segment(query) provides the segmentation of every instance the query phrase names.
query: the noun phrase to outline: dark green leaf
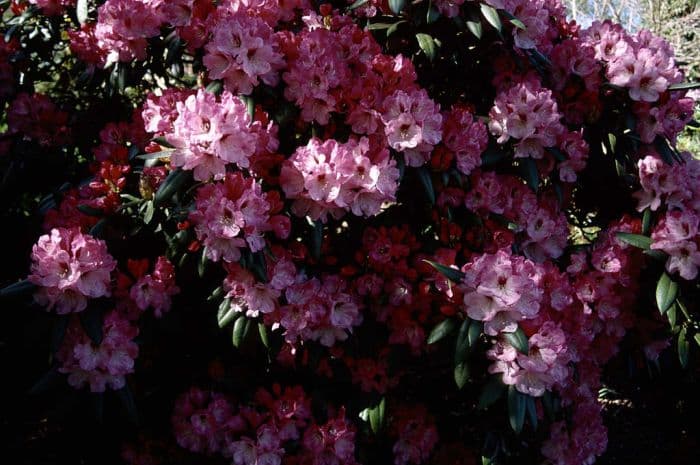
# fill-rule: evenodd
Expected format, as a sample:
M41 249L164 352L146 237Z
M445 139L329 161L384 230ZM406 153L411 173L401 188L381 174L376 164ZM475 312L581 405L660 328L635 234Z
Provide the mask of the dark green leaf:
M211 82L206 86L205 90L216 95L219 95L223 90L223 85L221 81L216 80Z
M238 311L240 308L236 306L232 306L230 298L226 298L220 303L217 313L217 320L219 328L223 328L235 320L241 313Z
M524 354L529 354L529 345L527 336L524 333L522 329L518 326L517 330L511 333L503 333L504 337L506 341L520 352Z
M422 33L416 34L416 38L421 49L423 51L430 61L433 61L436 55L436 45L433 39L430 35Z
M526 397L513 386L509 386L508 393L508 406L509 422L512 429L519 434L522 430L524 422L526 410L526 403L527 405Z
M453 373L455 382L458 388L458 389L462 389L468 380L469 376L469 368L466 362L462 362L455 365Z
M174 150L169 148L168 150L164 150L151 153L141 154L136 156L137 159L148 160L169 159L171 155Z
M471 324L469 328L468 337L468 343L471 348L477 343L483 329L483 323L479 321L472 320Z
M654 141L654 145L657 151L662 158L666 164L672 165L674 162L674 158L675 154L669 145L666 139L661 136L657 136Z
M387 28L386 32L386 36L388 37L395 33L400 25L407 22L408 21L402 20L398 21Z
M672 330L674 328L675 328L677 321L677 305L674 303L668 310L666 314L667 317Z
M180 169L176 169L169 174L156 193L154 198L157 205L168 200L175 195L190 178L190 172Z
M482 26L480 21L476 21L468 20L466 22L466 26L471 33L478 39L482 39L481 38L483 34Z
M525 179L528 185L533 191L537 192L539 185L539 174L536 163L534 159L528 157L521 159L520 164L521 169L523 178Z
M435 6L431 5L429 6L426 16L426 20L427 24L431 24L435 22L440 16L440 14L438 10Z
M454 282L460 282L464 279L465 275L460 270L443 265L433 261L427 260L423 260L434 268L439 272L450 280Z
M69 319L68 315L58 315L54 321L51 329L50 342L50 349L52 354L55 354L60 348L63 342L69 323Z
M651 229L652 214L651 210L648 206L644 211L642 221L642 234L645 236L649 236Z
M416 170L419 178L426 194L428 198L430 205L435 205L435 194L433 185L431 175L426 167L421 167Z
M700 333L696 333L694 336L694 340L699 347L700 345Z
M250 324L250 320L245 316L243 315L235 321L233 330L232 335L232 340L234 347L240 347L246 337L248 333Z
M528 416L529 421L535 431L538 425L537 410L536 412L535 398L530 396L526 396L526 409Z
M32 292L36 289L36 285L26 279L12 284L0 289L0 297L11 297L18 296L23 294Z
M362 6L368 3L369 0L357 0L346 9L351 10L353 10Z
M77 0L76 7L76 16L78 21L82 26L86 23L88 16L88 0Z
M452 319L446 319L439 323L433 328L428 337L427 342L429 345L437 342L441 340L450 334L455 330L456 326L456 322Z
M675 301L678 295L678 284L670 278L670 276L665 272L663 272L657 283L656 290L656 301L659 311L663 314L668 310Z
M260 338L261 341L264 346L264 347L269 348L269 341L268 332L267 328L264 323L260 322L258 322L258 330Z
M496 30L500 32L502 28L502 24L497 11L492 7L486 4L482 3L480 6L482 14L489 24L495 28Z
M693 89L700 88L700 82L687 82L685 83L681 83L673 84L668 87L668 90L674 91L681 90L688 90Z
M642 235L624 232L617 232L616 237L623 242L633 246L644 250L648 250L650 248L652 241L650 237L644 236Z
M206 271L206 267L208 263L207 250L208 252L207 247L203 247L201 253L200 259L198 263L197 271L199 278L203 277Z
M502 395L505 390L506 386L502 382L499 377L493 377L484 387L480 396L478 403L478 409L483 410L487 408L496 402Z
M84 204L82 204L77 206L77 209L84 214L90 216L98 217L103 216L103 211L100 209L94 208Z
M378 405L368 410L368 417L370 425L371 431L376 434L382 430L385 420L386 401L384 397L383 397Z
M668 255L664 252L662 250L652 249L647 249L649 250L644 250L644 254L658 261L664 262L668 259Z
M682 367L686 369L688 362L689 344L686 338L687 332L686 328L684 326L679 333L678 338L678 345L677 345L679 361Z
M373 23L367 26L368 31L369 30L378 30L387 29L393 26L396 23L388 23L376 22L378 23Z
M469 329L473 321L467 318L462 323L459 329L456 340L455 345L455 365L464 362L467 358L468 353L469 349Z
M150 200L145 203L145 210L143 218L144 224L148 224L152 221L155 210L153 200Z
M406 0L390 0L388 1L390 9L393 13L398 15L404 8L405 6Z

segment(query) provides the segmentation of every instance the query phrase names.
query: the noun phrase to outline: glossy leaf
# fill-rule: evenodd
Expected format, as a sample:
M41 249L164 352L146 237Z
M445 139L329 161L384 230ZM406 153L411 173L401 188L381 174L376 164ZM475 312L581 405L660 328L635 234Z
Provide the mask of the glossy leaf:
M500 379L500 377L493 377L484 387L479 398L477 407L479 410L483 410L494 404L502 395L506 388L506 387Z
M0 289L0 297L13 297L32 292L38 287L26 279L12 284Z
M455 365L453 372L455 382L458 388L458 389L462 389L467 382L469 378L469 370L468 366L466 362L462 362Z
M700 88L700 82L684 82L686 83L681 83L673 84L668 87L668 90L674 91L683 90L688 90Z
M416 38L421 49L425 54L430 61L433 61L436 55L437 49L434 39L430 35L422 33L416 34ZM433 201L430 203L434 203L434 199Z
M434 206L436 199L433 185L431 175L426 167L421 167L417 169L417 173L420 180L430 204Z
M444 276L450 280L454 282L460 282L464 279L465 275L464 273L457 269L453 268L447 266L433 261L427 260L423 260L434 268Z
M506 341L520 352L524 354L529 354L529 345L527 336L524 333L522 329L518 326L517 330L511 333L503 333Z
M232 342L235 348L239 348L242 344L246 337L248 333L250 324L250 320L243 315L235 321L233 330L232 335Z
M393 13L398 15L404 8L406 3L406 0L388 0L389 6L390 9Z
M668 310L675 301L678 295L678 284L670 278L670 277L665 271L658 280L656 288L656 301L659 311L663 314Z
M502 24L499 16L497 10L490 6L485 3L480 4L481 12L484 17L490 25L494 27L496 30L500 32L502 28Z
M527 404L526 396L521 393L513 386L509 386L508 393L508 408L509 422L512 429L519 434L522 430L524 422Z
M630 233L624 232L617 232L616 237L621 241L630 245L646 250L650 249L652 241L650 237L637 234Z
M427 344L433 344L441 340L450 334L455 330L456 326L456 322L452 319L446 319L435 326L431 331L429 335L427 340Z
M686 369L688 362L689 348L689 343L686 338L687 334L687 330L684 326L679 333L678 336L677 346L679 361L682 367Z
M264 347L269 348L269 341L268 332L267 328L264 323L260 322L258 322L258 331L260 338L261 341L264 346Z
M460 326L457 336L455 344L455 365L464 362L467 358L468 353L469 349L469 343L468 336L470 327L473 322L469 319L465 319Z
M231 300L227 298L220 303L217 313L217 320L219 328L223 328L234 321L241 313L237 311L237 307L231 305Z

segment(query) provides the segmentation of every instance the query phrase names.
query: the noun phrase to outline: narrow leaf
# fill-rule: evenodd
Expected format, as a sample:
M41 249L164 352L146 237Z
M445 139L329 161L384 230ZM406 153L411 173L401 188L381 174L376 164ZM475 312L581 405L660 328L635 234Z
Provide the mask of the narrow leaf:
M675 301L678 295L678 284L670 278L670 277L665 271L658 280L656 288L656 302L659 310L662 315L668 310Z
M264 346L264 347L269 348L269 341L268 332L267 328L264 323L260 322L258 322L258 330L260 338L261 341Z
M232 306L230 299L226 298L220 303L217 313L217 320L219 328L223 328L235 320L241 313L237 311L238 307Z
M522 430L524 422L526 410L526 400L524 395L516 390L515 386L509 386L508 393L508 410L510 426L518 435Z
M371 431L376 434L382 430L385 420L386 401L384 397L383 397L379 404L372 408L368 410L368 415Z
M483 410L487 408L496 402L502 395L506 387L498 377L493 377L484 387L478 401L478 409Z
M636 247L646 250L650 249L652 241L650 237L644 236L642 235L624 232L617 232L616 237L623 242Z
M458 389L462 389L468 380L469 376L469 370L468 366L466 362L462 362L455 365L454 370L454 379Z
M245 316L241 316L240 318L236 319L233 330L232 335L232 342L235 347L239 348L247 336L250 324L250 320Z
M26 279L12 284L0 289L0 297L12 297L32 292L36 289L36 285Z
M649 236L651 232L651 228L652 214L651 210L648 206L644 211L642 221L642 234L645 236Z
M469 319L465 319L462 323L459 329L456 340L455 345L455 365L456 365L465 361L467 357L469 349L469 343L468 336L470 327L473 322Z
M684 326L679 333L678 338L678 345L677 345L679 361L682 367L686 368L688 363L689 345L688 341L686 339L687 331Z
M99 345L101 344L103 337L103 316L101 311L97 308L91 308L80 313L79 319L84 330L94 344Z
M433 61L436 55L436 45L433 39L430 35L422 33L418 33L416 36L419 45L422 51L423 51L430 61Z
M529 186L533 191L537 192L539 185L539 174L536 163L534 159L527 157L529 158L522 158L520 164L521 168L523 177Z
M388 1L390 9L393 13L397 15L403 10L405 6L406 0L390 0Z
M538 421L536 408L535 399L530 396L526 396L526 410L528 415L528 419L534 430L536 430L538 425Z
M477 342L480 336L483 329L483 323L479 321L472 320L471 324L469 328L468 337L468 343L470 347L473 347Z
M82 26L86 23L88 16L88 0L77 0L76 7L76 16L78 21Z
M457 269L446 266L433 261L427 260L423 260L434 268L439 272L450 280L454 282L460 282L464 279L465 275L464 273Z
M368 3L369 0L357 0L346 9L351 10L353 10L358 8Z
M482 26L480 21L476 21L468 20L466 22L466 26L467 28L477 39L481 39L483 34Z
M436 199L433 185L431 175L426 167L421 167L417 169L417 173L422 184L425 192L428 198L430 205L434 205Z
M686 83L681 83L673 84L668 87L668 90L674 91L681 90L687 90L700 88L700 82L684 82Z
M432 330L427 340L428 345L433 344L441 340L453 332L456 327L456 322L452 319L446 319L435 326Z
M180 169L176 169L169 174L163 183L159 188L155 195L155 203L159 204L168 200L179 191L181 187L185 184L190 177L190 172Z
M497 11L492 7L483 3L480 5L482 14L489 24L495 28L496 30L500 32L502 28L502 24Z
M522 329L518 326L517 330L511 333L504 333L504 337L506 341L520 352L524 354L529 354L529 345L527 336L524 333Z

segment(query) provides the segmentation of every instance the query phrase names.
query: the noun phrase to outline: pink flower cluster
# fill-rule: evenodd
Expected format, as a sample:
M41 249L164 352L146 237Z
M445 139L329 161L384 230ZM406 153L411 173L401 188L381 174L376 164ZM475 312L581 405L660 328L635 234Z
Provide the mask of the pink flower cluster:
M327 347L331 347L338 341L346 340L353 327L358 326L362 321L361 304L356 296L348 291L346 282L338 276L330 275L320 279L314 278L299 281L285 290L284 295L286 303L279 308L279 323L284 329L285 340L292 344L300 340L314 340Z
M391 430L393 435L397 436L397 440L394 444L392 450L394 454L394 465L406 465L411 464L418 465L426 462L438 442L438 433L432 416L422 404L413 406L401 406L395 409L396 413L392 420Z
M554 323L550 321L542 325L535 334L529 337L529 352L525 355L506 342L497 342L495 346L486 353L488 358L495 362L489 368L489 373L502 373L502 379L505 385L514 385L517 390L525 394L535 397L541 396L555 385L562 385L568 383L570 374L567 365L570 359L567 349L566 334Z
M247 426L243 417L235 412L231 404L223 394L205 391L194 387L182 394L176 401L172 417L173 431L178 444L185 449L195 452L201 452L209 454L221 453L226 450L230 434L242 432Z
M692 280L697 276L700 265L700 252L698 248L700 241L700 163L688 153L682 153L684 163L665 164L656 154L649 154L638 162L640 183L642 190L634 194L639 199L638 210L641 211L647 208L657 212L663 206L666 210L653 230L651 248L667 253L669 257L666 263L666 268L669 273L678 273L683 279Z
M247 7L241 8L235 13L229 10L228 5L224 4L218 8L211 30L212 37L205 47L206 53L203 59L204 64L208 69L210 79L223 79L228 90L235 93L250 94L255 86L261 81L270 86L276 85L279 79L278 72L285 63L279 49L277 38L272 29L263 19L246 11Z
M227 164L234 164L240 168L248 168L249 160L256 152L258 140L257 127L251 126L253 123L242 100L226 90L218 100L214 94L200 88L195 95L191 95L176 105L178 115L173 124L173 131L165 137L175 148L171 156L172 166L194 171L194 179L204 182L212 177L218 180L224 178Z
M293 263L283 257L273 265L268 274L271 278L267 283L258 282L252 273L235 262L226 266L228 274L224 282L224 289L227 293L225 297L231 299L232 308L240 312L244 312L249 317L255 318L261 314L269 314L275 311L279 305L278 300L284 290L295 283L297 276L297 270Z
M516 47L524 50L537 49L546 53L551 49L552 43L559 35L558 25L565 21L566 13L562 4L559 0L485 0L485 3L498 9L502 9L519 19L526 28L512 27L512 35Z
M433 102L428 95L426 89L408 91L398 90L384 100L382 116L382 121L389 146L395 150L403 153L407 166L422 166L429 158L434 146L438 144L442 137L442 118L439 105Z
M172 417L176 439L181 446L191 451L222 455L230 459L234 465L280 465L284 459L285 463L306 463L314 465L355 465L355 429L345 418L345 411L343 407L324 424L317 424L312 418L309 398L301 387L288 387L283 390L279 385L274 385L272 392L259 388L252 405L242 404L236 405L221 394L192 388L178 399Z
M568 236L568 224L565 216L557 207L556 199L546 195L540 200L518 177L502 175L491 172L473 174L473 188L466 194L464 202L467 208L476 212L489 212L504 217L512 223L507 226L521 236L521 247L526 256L537 261L542 261L547 258L556 258L562 255Z
M358 216L374 216L380 212L383 204L394 201L398 183L399 173L394 160L390 158L388 150L377 144L375 140L364 137L359 140L351 139L344 143L340 143L333 139L322 141L312 138L305 147L299 147L292 156L283 163L280 178L281 185L287 198L295 200L291 210L298 216L308 215L314 220L320 219L325 223L329 214L338 219L348 210Z
M286 238L290 231L290 221L287 216L276 214L283 208L278 196L272 192L264 193L259 183L252 178L246 177L240 172L226 174L222 182L210 183L198 189L196 199L196 208L189 216L194 225L197 236L206 248L207 257L215 261L236 262L241 258L241 248L247 248L254 252L262 250L265 245L264 232L273 231L278 238Z
M145 310L150 307L153 308L155 316L159 318L165 313L169 311L172 303L172 296L179 293L180 289L175 282L175 269L171 262L165 257L161 256L157 260L152 274L147 274L139 278L137 282L133 285L130 291L130 296L140 310Z
M502 332L514 332L517 328L517 323L524 319L531 319L537 316L543 291L539 285L541 270L536 264L519 256L514 256L502 249L495 254L483 254L465 265L461 270L466 274L460 286L464 295L463 301L466 314L472 319L484 322L484 333L494 336Z
M195 92L189 89L171 88L162 90L161 95L157 95L153 92L149 93L143 105L142 117L144 122L145 131L153 134L162 135L171 133L175 130L173 124L179 115L177 107L178 102L182 102L195 93Z
M125 387L125 376L134 372L134 364L139 352L137 344L132 341L139 333L138 327L116 311L112 311L105 314L102 329L102 340L98 345L88 337L77 320L73 320L68 327L61 347L56 354L56 359L60 362L59 371L68 375L68 383L78 390L87 384L92 392L104 392L108 387L115 390Z
M77 0L28 0L29 3L35 5L39 8L41 8L43 14L50 16L58 15L63 13L67 7L75 6Z
M497 96L489 115L489 128L492 134L498 137L497 142L503 144L512 138L517 140L514 153L515 158L529 157L540 160L545 154L545 148L555 146L560 136L564 133L565 129L560 122L561 116L558 111L557 104L552 95L551 90L542 87L538 80L533 78L526 80L500 92Z
M444 126L443 141L444 146L454 155L457 169L464 174L468 175L481 165L481 156L488 144L488 132L484 122L474 117L473 113L466 106L454 105L450 111L443 115Z
M96 298L110 295L110 276L117 264L109 254L105 242L81 233L78 228L58 228L52 230L49 234L41 236L33 248L31 272L28 280L39 287L34 297L40 305L46 306L49 311L55 307L57 314L85 311L88 298Z
M150 5L148 0L108 0L98 8L98 20L95 26L94 33L97 45L105 57L105 66L118 62L129 62L133 60L145 61L147 54L147 39L159 35L162 20L155 9Z
M673 50L668 42L646 30L641 31L634 35L630 35L619 25L609 21L601 22L596 21L583 34L596 50L596 58L606 63L605 74L611 84L627 88L631 100L646 102L656 102L669 86L682 81L683 75L675 65Z

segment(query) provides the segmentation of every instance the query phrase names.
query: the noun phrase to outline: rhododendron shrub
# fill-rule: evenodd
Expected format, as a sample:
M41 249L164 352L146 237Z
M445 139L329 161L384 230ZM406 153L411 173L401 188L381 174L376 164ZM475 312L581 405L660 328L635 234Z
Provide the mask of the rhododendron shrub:
M49 379L59 378L94 402L100 422L118 398L138 430L121 427L113 437L125 463L229 463L234 465L511 463L592 464L606 451L608 438L599 394L624 356L656 370L690 363L700 344L698 277L700 258L700 161L675 147L676 137L690 120L694 103L669 43L647 31L631 32L607 20L584 27L568 20L559 0L308 1L304 0L189 0L4 1L0 45L0 164L7 169L0 187L22 191L10 206L36 219L19 279L0 291L2 298L19 299L51 329Z

